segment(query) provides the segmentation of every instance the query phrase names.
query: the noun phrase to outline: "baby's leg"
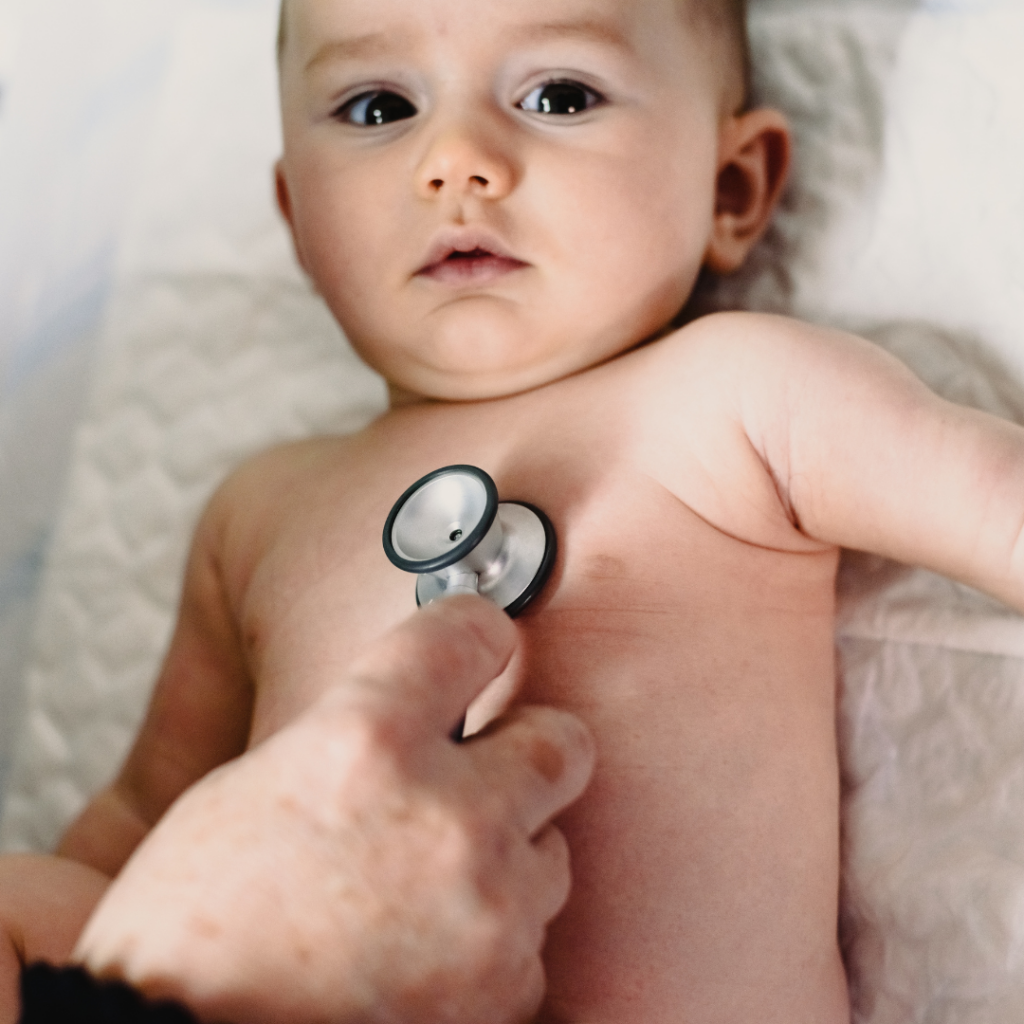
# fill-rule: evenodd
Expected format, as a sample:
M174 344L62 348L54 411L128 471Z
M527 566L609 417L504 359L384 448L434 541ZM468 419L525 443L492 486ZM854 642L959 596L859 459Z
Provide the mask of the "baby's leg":
M41 960L59 964L67 960L87 919L111 880L94 869L66 859L46 856L11 856L0 859L0 1024L15 1024L20 1014L19 982L22 965Z

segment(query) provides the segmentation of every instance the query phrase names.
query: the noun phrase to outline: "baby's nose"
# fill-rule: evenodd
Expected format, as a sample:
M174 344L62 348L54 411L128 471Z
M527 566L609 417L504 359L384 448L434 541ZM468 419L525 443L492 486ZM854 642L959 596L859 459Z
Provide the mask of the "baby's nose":
M416 190L421 197L430 199L448 196L460 197L470 195L484 199L499 199L509 194L515 185L516 172L511 159L497 146L484 139L471 136L465 131L449 130L436 136L416 171Z

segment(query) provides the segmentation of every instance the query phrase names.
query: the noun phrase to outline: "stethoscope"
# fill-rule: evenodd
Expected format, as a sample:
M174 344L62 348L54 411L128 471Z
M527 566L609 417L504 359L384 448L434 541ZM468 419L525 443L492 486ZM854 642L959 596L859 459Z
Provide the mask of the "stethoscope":
M496 485L488 473L471 465L453 465L431 472L409 487L391 509L383 533L384 550L394 566L417 575L415 594L418 607L446 596L462 593L479 593L515 617L540 593L554 566L557 545L554 528L544 512L525 502L499 501Z

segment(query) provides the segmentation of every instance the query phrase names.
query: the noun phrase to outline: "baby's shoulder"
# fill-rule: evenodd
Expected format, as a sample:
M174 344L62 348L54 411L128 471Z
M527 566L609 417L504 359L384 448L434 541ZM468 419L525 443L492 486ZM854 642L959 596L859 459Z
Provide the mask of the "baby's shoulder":
M640 349L621 361L619 387L628 407L636 462L703 518L733 535L763 544L788 547L793 542L796 520L785 498L785 481L791 440L802 428L801 406L805 389L816 388L816 402L841 386L841 375L830 368L833 353L856 349L859 343L846 335L784 317L753 313L723 313L706 316Z
M778 314L738 311L711 313L696 319L640 350L651 355L651 361L662 372L675 370L690 372L697 369L717 380L738 382L751 372L759 374L761 364L792 364L812 357L826 338L834 344L837 338L849 337L828 328Z
M682 430L688 436L711 442L716 430L734 431L737 415L754 400L757 405L770 405L787 374L779 372L781 366L799 359L793 339L803 332L804 324L774 315L750 313L718 313L707 315L641 347L609 365L606 369L595 372L591 383L627 405L637 427L647 426L655 430ZM691 432L696 422L700 424L699 436Z
M253 455L243 461L226 476L209 501L196 530L194 545L214 551L219 559L228 548L259 549L266 538L278 533L287 521L299 521L317 506L332 501L345 507L345 499L358 491L360 466L366 476L369 458L361 452L360 434L349 436L321 436L280 444Z
M210 506L215 509L221 504L254 506L266 501L279 502L288 495L298 493L324 480L324 474L354 470L362 461L358 434L347 436L324 435L278 444L249 457L238 465L222 482Z
M744 427L756 432L791 428L792 419L813 389L814 401L829 401L829 396L845 393L849 370L874 365L880 357L878 347L840 330L774 314L743 312L709 314L636 351L623 364L624 376L633 376L636 395L643 397L642 406L657 418L688 421L697 415L706 427L741 416Z

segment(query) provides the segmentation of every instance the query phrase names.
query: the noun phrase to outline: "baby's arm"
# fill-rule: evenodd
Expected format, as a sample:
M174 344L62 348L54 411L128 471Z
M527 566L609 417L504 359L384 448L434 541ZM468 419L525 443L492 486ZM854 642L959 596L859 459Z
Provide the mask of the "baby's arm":
M115 781L94 798L64 836L58 852L113 876L171 803L193 782L245 749L251 718L253 691L225 595L219 568L223 498L215 499L197 530L187 569L178 622L141 731Z
M103 875L83 865L54 857L30 856L0 857L0 1024L12 1024L19 1019L19 987L21 966L42 960L58 965L68 961L83 926L106 888L108 881Z
M742 348L737 408L744 430L760 460L768 467L790 519L801 532L820 541L868 551L927 567L977 587L1024 610L1024 429L981 412L946 402L925 388L909 370L875 346L844 334L780 318L728 315L715 327Z

